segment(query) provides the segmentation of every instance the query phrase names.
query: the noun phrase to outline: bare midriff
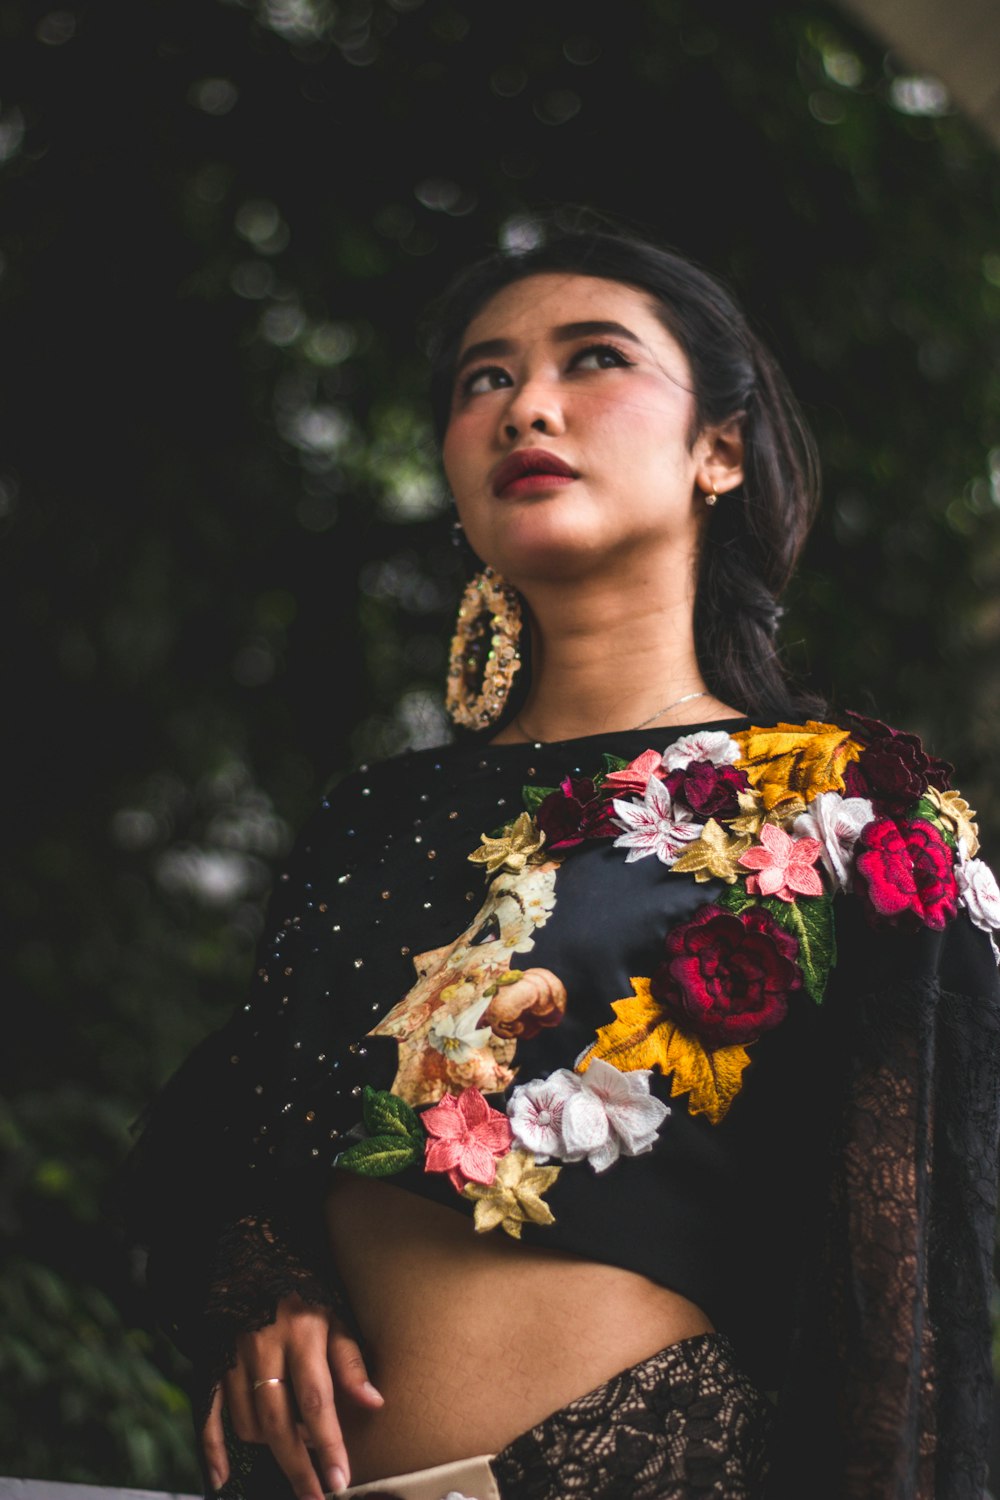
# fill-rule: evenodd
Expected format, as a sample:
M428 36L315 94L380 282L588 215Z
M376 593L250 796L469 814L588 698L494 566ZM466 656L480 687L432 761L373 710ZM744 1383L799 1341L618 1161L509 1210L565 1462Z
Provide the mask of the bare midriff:
M338 1172L326 1206L333 1253L364 1340L369 1376L385 1398L384 1408L362 1412L338 1402L354 1482L360 1483L479 1454L492 1454L553 1411L671 1343L713 1329L696 1305L641 1275L565 1253L523 1245L498 1230L479 1236L465 1215L383 1182Z

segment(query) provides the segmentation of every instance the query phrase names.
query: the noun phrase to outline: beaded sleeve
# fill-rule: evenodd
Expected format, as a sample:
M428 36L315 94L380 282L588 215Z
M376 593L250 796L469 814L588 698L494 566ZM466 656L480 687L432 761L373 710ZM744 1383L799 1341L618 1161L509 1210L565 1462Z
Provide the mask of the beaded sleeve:
M306 825L271 896L249 997L223 1028L205 1039L167 1083L138 1122L138 1137L119 1184L118 1200L130 1237L148 1249L146 1280L158 1320L194 1366L192 1397L196 1426L204 1424L215 1385L234 1361L237 1337L273 1322L280 1299L294 1294L311 1305L328 1307L349 1318L327 1245L323 1215L323 1195L307 1152L272 1148L260 1119L262 1103L277 1096L299 1065L294 1043L283 1047L281 1021L301 1010L298 1036L312 1036L312 1067L322 1077L323 1032L335 1024L332 1007L316 1008L306 988L293 995L285 979L305 954L321 970L323 956L301 919L309 906L318 824L332 805L325 798L319 813ZM321 829L327 855L343 860L343 839L330 841L327 817ZM351 803L351 778L337 794L338 806Z

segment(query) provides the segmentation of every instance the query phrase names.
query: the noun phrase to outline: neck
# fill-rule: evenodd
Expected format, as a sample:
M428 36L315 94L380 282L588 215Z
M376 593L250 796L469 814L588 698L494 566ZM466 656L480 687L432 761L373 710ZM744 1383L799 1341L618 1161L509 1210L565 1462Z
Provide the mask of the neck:
M497 738L557 740L632 728L654 715L653 723L683 723L702 718L723 717L733 711L708 694L690 706L680 705L660 715L657 711L686 695L705 691L706 686L697 663L693 629L693 587L672 590L623 586L613 579L608 582L527 584L520 589L530 608L532 635L532 687L517 720Z

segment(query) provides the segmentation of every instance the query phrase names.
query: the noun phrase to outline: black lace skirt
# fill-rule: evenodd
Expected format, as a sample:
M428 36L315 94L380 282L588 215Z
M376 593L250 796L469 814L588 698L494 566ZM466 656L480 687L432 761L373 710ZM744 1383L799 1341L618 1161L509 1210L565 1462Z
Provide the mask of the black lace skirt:
M694 1500L762 1500L767 1471L767 1437L771 1419L771 1405L739 1369L730 1341L719 1333L690 1337L619 1373L593 1391L579 1397L516 1438L491 1461L503 1500ZM222 1492L226 1500L281 1500L292 1493L267 1451L236 1443L234 1481Z
M771 1405L740 1370L728 1338L715 1332L686 1339L621 1372L587 1395L581 1396L514 1440L491 1462L504 1500L657 1500L760 1500L767 1471L766 1447Z

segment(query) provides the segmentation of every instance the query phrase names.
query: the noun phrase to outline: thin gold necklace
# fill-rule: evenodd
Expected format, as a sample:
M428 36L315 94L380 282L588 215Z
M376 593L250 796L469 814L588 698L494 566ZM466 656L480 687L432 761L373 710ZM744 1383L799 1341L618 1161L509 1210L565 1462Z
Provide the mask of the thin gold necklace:
M635 732L646 727L663 714L673 708L708 695L707 690L703 690L698 692L687 694L658 709L646 719L625 732ZM512 722L512 727L516 728L524 737L527 741L539 744L544 742L537 740L527 732L518 713Z

